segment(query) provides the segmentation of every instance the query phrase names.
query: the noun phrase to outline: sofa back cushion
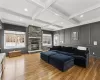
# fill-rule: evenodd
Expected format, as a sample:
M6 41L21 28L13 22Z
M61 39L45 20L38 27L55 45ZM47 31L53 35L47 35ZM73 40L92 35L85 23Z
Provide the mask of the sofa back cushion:
M75 50L75 51L74 55L85 56L87 53L88 55L88 50L77 50L79 49Z
M73 53L73 48L71 47L62 47L62 51L66 52Z
M66 55L73 56L73 53L66 52L62 51L57 51L57 53Z
M60 47L62 46L53 46L53 47L49 49L51 50L60 50L60 52L62 48Z

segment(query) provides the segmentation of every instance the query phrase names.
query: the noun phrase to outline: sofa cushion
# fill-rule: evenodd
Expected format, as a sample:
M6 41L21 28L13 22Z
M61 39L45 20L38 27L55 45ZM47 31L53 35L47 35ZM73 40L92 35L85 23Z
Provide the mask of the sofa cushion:
M50 58L49 62L50 64L62 71L65 71L74 66L74 58L73 57L61 54L58 54L54 55L50 56L49 60Z
M52 58L55 60L64 62L75 58L72 57L67 55L59 54L55 54L57 55L53 55L49 57Z
M42 52L40 53L48 56L49 56L53 54L57 54L57 52L53 51L48 51L46 52Z
M78 48L73 47L72 48L73 54L77 49Z
M71 56L73 56L73 53L66 52L62 51L56 51L57 53L66 55Z
M77 55L81 56L85 56L86 53L87 55L87 51L83 50L76 50L74 54Z
M77 59L82 59L83 60L84 59L85 61L85 57L84 56L74 55L74 58Z
M62 47L62 51L66 52L73 53L73 48L71 47Z
M46 52L42 52L40 53L41 57L41 59L47 62L48 64L49 62L49 57L52 55L58 54L57 53L52 51L48 51Z
M49 49L51 50L61 50L63 48L60 46L53 46L53 47Z

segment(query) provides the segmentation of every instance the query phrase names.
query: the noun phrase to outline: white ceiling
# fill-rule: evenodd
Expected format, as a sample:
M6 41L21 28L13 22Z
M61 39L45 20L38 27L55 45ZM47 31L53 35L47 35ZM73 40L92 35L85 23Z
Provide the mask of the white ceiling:
M100 0L0 0L0 19L1 19L3 23L9 23L13 24L22 25L28 27L28 25L32 25L41 27L42 29L49 30L53 31L67 28L74 27L78 25L81 25L98 21L100 21L100 15L99 17L100 11Z

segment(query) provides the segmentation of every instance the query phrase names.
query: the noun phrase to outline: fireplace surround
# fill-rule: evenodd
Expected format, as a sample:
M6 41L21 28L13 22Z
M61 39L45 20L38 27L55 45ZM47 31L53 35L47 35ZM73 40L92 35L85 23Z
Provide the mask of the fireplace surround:
M32 26L30 25L28 28L28 37L29 35L28 42L28 50L29 54L30 52L34 52L41 51L41 45L42 35L42 31L40 27Z

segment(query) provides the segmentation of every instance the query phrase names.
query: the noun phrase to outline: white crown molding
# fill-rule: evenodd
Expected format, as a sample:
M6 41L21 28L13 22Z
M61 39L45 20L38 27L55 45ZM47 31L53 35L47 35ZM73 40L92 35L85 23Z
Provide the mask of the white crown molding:
M1 19L2 23L5 23L17 25L21 26L28 27L28 25L24 23L15 21L10 20L3 18Z

